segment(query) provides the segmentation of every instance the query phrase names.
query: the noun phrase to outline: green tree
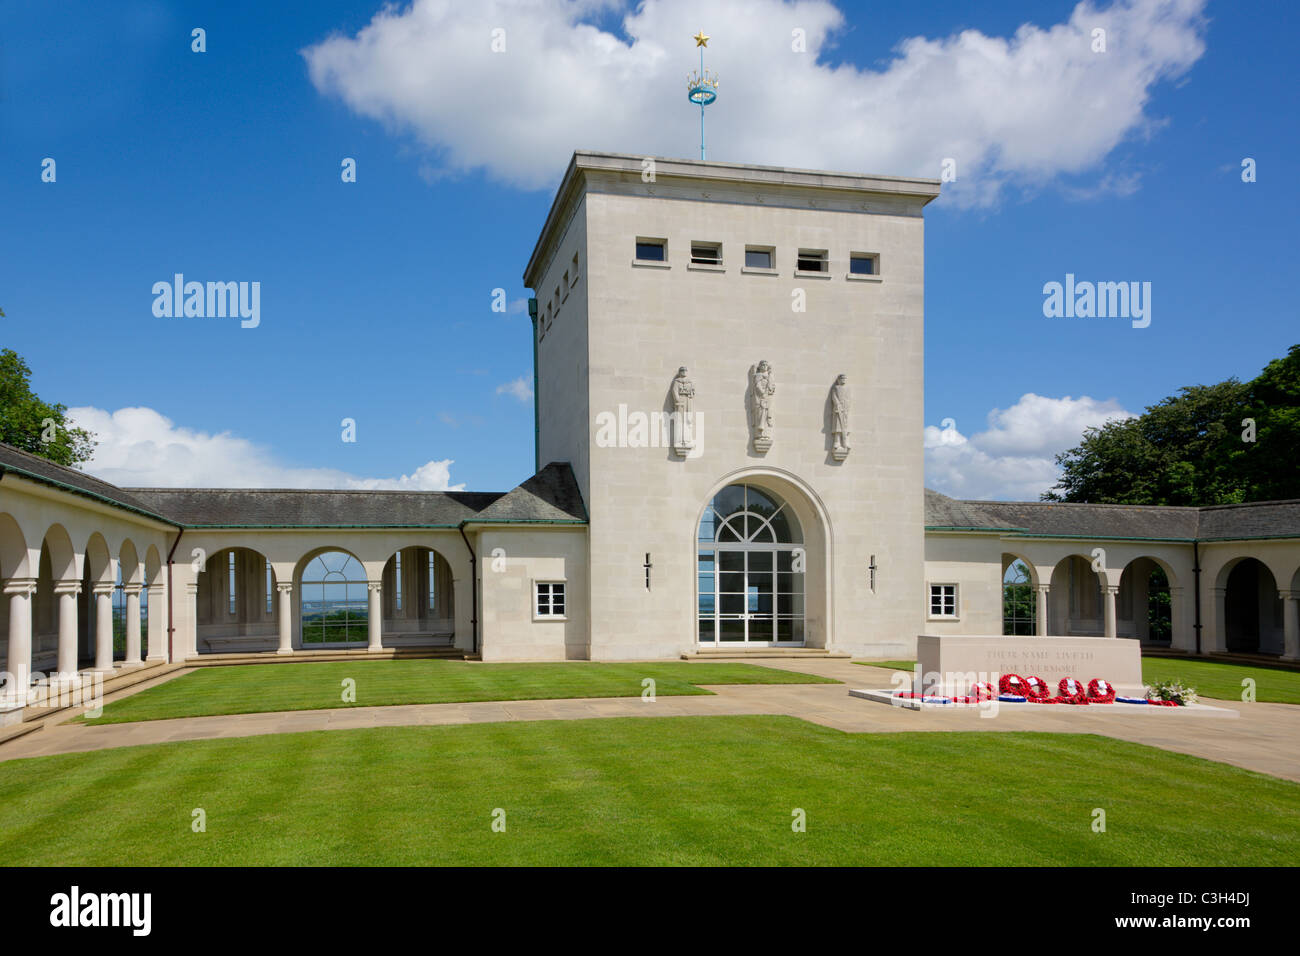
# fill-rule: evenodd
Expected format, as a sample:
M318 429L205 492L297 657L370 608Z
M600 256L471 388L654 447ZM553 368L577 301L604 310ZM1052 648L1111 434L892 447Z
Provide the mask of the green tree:
M1272 361L1257 378L1245 384L1234 378L1214 385L1190 386L1148 408L1142 416L1086 430L1080 445L1056 457L1063 471L1057 485L1043 495L1043 500L1123 504L1202 505L1234 503L1300 496L1300 345L1296 345L1283 358ZM1255 441L1245 440L1246 418L1255 420Z
M65 466L75 466L86 461L92 456L95 445L94 436L84 429L71 426L66 417L66 405L43 402L30 388L30 367L13 349L0 350L0 441ZM5 316L0 309L0 319Z

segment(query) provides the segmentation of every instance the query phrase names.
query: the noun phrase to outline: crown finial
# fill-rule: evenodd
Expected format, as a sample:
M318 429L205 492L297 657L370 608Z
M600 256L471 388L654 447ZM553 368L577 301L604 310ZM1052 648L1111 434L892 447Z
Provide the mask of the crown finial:
M719 79L716 73L711 74L704 70L703 56L704 50L710 37L701 30L693 37L700 52L700 67L698 71L687 75L688 99L700 107L700 151L702 160L706 159L704 135L704 107L713 103L717 98Z

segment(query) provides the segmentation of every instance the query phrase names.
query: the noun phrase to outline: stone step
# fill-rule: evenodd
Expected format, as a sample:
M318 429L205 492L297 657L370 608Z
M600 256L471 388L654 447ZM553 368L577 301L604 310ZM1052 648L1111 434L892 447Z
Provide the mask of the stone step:
M374 660L441 659L464 659L467 654L464 650L448 645L431 646L408 646L384 649L378 652L372 652L367 649L296 650L291 654L281 655L274 651L239 653L220 653L196 655L186 659L185 665L189 667L339 661Z
M681 658L685 660L708 660L721 659L738 660L783 658L852 659L849 653L829 651L823 648L795 648L767 647L746 649L702 649L694 652L682 653Z
M29 706L23 709L21 723L4 727L0 735L0 743L39 729L71 719L87 710L83 703L70 703L62 706ZM171 664L159 661L147 661L143 665L118 670L112 675L106 677L100 690L102 701L110 700L121 691L165 677L182 668L182 664Z

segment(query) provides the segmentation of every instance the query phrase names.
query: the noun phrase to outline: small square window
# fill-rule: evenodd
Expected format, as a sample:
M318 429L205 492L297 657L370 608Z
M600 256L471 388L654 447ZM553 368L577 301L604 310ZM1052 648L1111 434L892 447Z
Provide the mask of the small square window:
M769 248L761 248L747 247L745 251L745 268L762 269L773 269L773 250Z
M565 584L561 582L538 582L535 586L535 616L540 617L563 617L565 613Z
M950 618L957 618L957 605L956 596L958 587L954 584L935 584L930 586L930 597L929 616L933 618L943 617Z
M874 254L865 254L855 253L850 255L850 274L855 275L874 276L879 274L878 256Z
M576 285L579 278L579 255L576 251L573 256L570 270L571 276L570 282L571 286Z
M710 243L699 242L691 244L691 263L697 265L722 266L722 252L720 243Z
M666 261L666 241L654 239L637 239L636 244L636 260L641 261L647 261L662 262Z
M797 270L803 272L820 272L824 273L828 271L828 254L826 250L816 250L800 249L797 258Z

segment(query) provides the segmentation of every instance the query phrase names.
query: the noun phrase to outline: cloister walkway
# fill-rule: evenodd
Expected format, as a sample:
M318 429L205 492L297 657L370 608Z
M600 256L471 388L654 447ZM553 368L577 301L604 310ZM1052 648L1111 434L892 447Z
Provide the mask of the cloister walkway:
M850 687L889 687L890 671L833 659L764 660L765 666L835 678L844 684L706 686L714 696L666 696L650 702L639 697L504 701L363 707L199 717L94 726L78 723L63 723L0 745L0 760L158 743L311 731L515 721L758 714L792 716L851 733L938 731L1093 733L1196 756L1300 782L1300 705L1211 701L1239 716L1159 708L1143 714L1107 712L1102 708L1038 708L1032 711L1004 707L993 719L971 710L912 712L848 696ZM1070 771L1087 773L1085 766Z

